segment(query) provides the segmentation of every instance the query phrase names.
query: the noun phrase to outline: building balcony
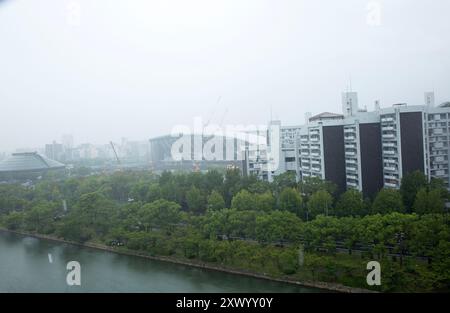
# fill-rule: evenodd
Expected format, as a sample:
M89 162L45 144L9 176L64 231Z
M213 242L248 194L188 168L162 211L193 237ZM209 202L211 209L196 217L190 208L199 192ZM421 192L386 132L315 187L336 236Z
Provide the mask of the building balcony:
M392 117L383 117L382 119L381 117L381 122L383 123L387 123L394 122L394 118Z
M347 180L347 186L355 188L359 187L359 185L357 183L353 182L348 182Z
M383 129L381 130L386 131L393 131L397 129L393 126L385 126L381 128Z
M392 188L398 188L398 184L390 183L385 182L385 184L384 182L385 187Z
M398 169L396 167L390 166L386 166L385 165L384 170L392 172L396 172Z
M447 177L448 175L445 170L436 170L438 171L433 171L432 174L433 176L442 177Z
M382 137L384 139L394 139L397 137L393 134L383 134Z

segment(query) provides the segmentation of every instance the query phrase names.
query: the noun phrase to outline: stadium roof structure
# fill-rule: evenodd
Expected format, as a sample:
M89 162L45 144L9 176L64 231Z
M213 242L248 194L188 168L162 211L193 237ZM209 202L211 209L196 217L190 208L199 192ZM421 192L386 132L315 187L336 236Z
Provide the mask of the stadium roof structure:
M26 152L24 153L14 153L9 157L2 161L0 161L0 173L28 172L44 172L49 170L60 169L65 168L65 165L59 162L50 159L35 152Z

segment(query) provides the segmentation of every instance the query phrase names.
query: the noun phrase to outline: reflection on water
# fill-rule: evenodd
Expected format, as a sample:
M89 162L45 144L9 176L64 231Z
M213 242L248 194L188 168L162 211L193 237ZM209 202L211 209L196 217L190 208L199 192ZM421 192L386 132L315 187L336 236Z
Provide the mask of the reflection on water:
M21 236L0 232L0 292L147 292L314 292L318 290L298 286L269 281L206 270L130 256L116 254L108 252ZM66 281L66 263L73 260L81 263L81 286L67 286ZM52 263L49 262L48 254L52 255Z

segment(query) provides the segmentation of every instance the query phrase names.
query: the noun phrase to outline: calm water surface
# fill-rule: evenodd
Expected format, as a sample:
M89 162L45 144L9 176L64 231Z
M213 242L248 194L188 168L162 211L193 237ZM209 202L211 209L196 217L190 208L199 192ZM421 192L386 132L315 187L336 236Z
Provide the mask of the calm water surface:
M145 259L133 256L119 255L110 252L75 246L7 233L0 232L0 292L294 292L298 293L315 292L319 290L309 288L218 272L199 269L186 266ZM70 261L78 261L81 265L81 286L67 286L66 281L67 271L66 264ZM51 253L52 263L48 260Z

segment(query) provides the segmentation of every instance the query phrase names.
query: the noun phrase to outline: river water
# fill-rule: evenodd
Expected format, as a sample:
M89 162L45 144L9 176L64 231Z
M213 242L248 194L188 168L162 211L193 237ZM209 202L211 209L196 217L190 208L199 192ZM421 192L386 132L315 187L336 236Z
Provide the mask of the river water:
M109 252L12 234L0 232L0 292L289 292L302 293L320 291L315 289L265 280L219 272L200 269L187 266L146 259L134 256L121 255ZM66 282L66 277L69 272L66 268L68 261L78 261L81 267L81 286L69 286Z

